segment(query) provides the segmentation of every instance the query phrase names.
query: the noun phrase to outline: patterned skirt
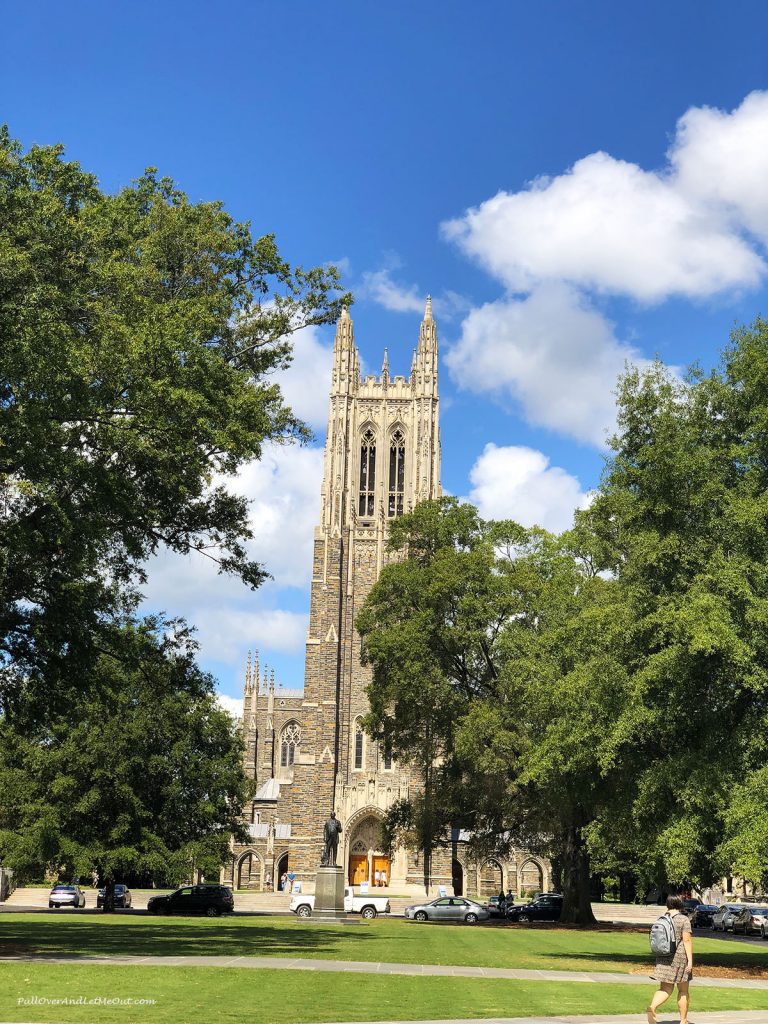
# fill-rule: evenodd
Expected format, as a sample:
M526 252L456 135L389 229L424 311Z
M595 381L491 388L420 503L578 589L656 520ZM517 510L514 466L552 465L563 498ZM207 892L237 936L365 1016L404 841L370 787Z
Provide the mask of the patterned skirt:
M687 958L684 943L680 941L672 957L657 959L654 974L654 979L660 983L677 984L687 979Z

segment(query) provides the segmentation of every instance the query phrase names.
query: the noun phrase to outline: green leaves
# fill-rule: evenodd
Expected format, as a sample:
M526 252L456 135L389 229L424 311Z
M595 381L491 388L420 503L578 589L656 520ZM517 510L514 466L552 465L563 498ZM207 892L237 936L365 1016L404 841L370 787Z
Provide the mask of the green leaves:
M93 660L98 632L121 608L134 606L145 560L163 546L182 553L204 549L221 567L256 588L267 571L247 557L245 543L250 537L246 503L229 495L219 478L234 474L242 462L259 457L265 440L306 440L308 432L285 405L271 374L291 361L290 334L306 325L333 322L350 296L342 294L336 268L293 268L281 257L273 235L255 238L216 202L194 203L170 180L151 170L115 195L102 193L94 177L63 157L62 147L34 147L26 154L4 129L0 135L0 538L0 698L10 707L20 687L45 677L53 693L58 672L83 677Z
M173 638L165 622L124 625L112 641L119 658L104 653L96 664L90 693L71 705L66 716L22 730L6 718L0 720L0 857L22 876L39 876L46 870L61 871L65 878L97 871L104 880L143 871L172 884L191 873L192 858L219 865L232 835L242 833L240 815L250 791L242 771L242 743L233 721L216 703L212 681L194 666L194 648L183 635Z

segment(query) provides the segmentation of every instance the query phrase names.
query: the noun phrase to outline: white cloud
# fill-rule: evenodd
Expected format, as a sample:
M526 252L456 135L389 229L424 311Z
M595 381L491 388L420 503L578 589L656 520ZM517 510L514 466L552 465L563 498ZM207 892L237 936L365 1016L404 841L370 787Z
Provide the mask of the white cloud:
M721 204L743 227L768 241L768 92L753 92L731 113L707 107L690 109L680 120L670 157L677 172L679 186L685 193L703 203Z
M602 152L590 154L561 175L536 180L523 191L500 193L442 226L443 234L495 276L506 289L503 298L471 311L465 318L458 342L445 359L458 386L517 403L528 422L601 446L615 423L613 390L626 362L645 364L639 351L617 338L612 325L596 309L589 295L613 294L656 303L673 296L696 298L758 285L768 270L759 240L768 241L768 92L752 93L732 112L693 107L679 120L664 168L650 171Z
M233 718L238 719L242 718L243 712L243 703L242 698L235 698L219 692L216 696L220 706L230 714Z
M293 360L289 367L276 376L287 404L297 416L314 429L321 430L326 427L329 409L328 396L331 381L333 344L322 344L319 328L311 326L296 332L293 336Z
M363 283L357 294L364 298L369 298L389 311L415 313L423 316L427 292L414 284L407 285L393 279L393 267L386 267L380 270L366 272L362 275ZM432 297L433 310L436 317L450 320L464 312L470 307L467 300L454 291L446 290Z
M253 556L263 562L279 586L303 587L309 583L312 561L313 528L320 520L320 492L323 468L323 451L319 448L271 445L264 450L262 459L243 468L238 475L236 490L251 499L251 523L255 536L250 548ZM323 385L323 393L327 396L327 387Z
M482 517L488 519L512 519L527 527L537 525L554 532L560 532L572 526L574 509L587 507L590 498L581 488L579 480L560 467L550 466L548 458L541 452L527 447L517 446L498 447L489 442L470 470L471 489L468 500L478 507Z
M205 658L227 664L238 666L242 664L245 651L254 647L262 651L298 654L305 645L308 626L308 614L279 609L259 608L256 597L251 599L251 607L238 607L231 604L216 604L215 599L192 607L190 618L197 630L196 637Z
M238 665L248 647L295 653L302 649L308 625L306 614L280 609L281 588L305 588L310 581L314 527L319 518L319 501L323 454L321 449L271 445L266 447L261 461L246 465L227 486L250 499L250 519L255 537L249 545L249 555L261 562L274 577L274 583L266 583L254 593L233 576L218 575L216 564L198 553L183 557L164 550L147 565L149 580L145 588L146 606L173 616L180 615L196 627L202 655L206 659Z
M602 447L615 422L615 382L627 362L643 365L644 361L637 351L616 339L612 325L573 289L566 285L550 283L539 287L525 299L504 298L473 310L463 322L461 337L444 359L454 379L463 388L519 403L527 421Z
M661 171L648 171L599 151L583 158L564 174L534 181L525 191L502 192L444 225L442 232L513 291L528 291L543 281L564 281L583 288L654 302L675 295L700 297L728 289L757 286L767 268L748 233L768 230L768 93L754 93L732 114L700 108L689 110L680 121L667 164Z

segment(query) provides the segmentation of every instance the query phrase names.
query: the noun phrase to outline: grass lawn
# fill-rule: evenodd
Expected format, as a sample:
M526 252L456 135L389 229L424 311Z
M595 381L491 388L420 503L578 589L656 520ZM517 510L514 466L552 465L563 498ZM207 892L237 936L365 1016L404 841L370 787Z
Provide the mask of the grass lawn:
M198 968L34 965L5 963L0 965L0 1017L5 1021L105 1024L133 1022L144 1024L235 1024L294 1024L327 1021L549 1015L593 1013L600 1014L642 1012L653 989L650 985L625 985L500 981L476 979L390 977L378 975L359 976L298 971ZM713 989L696 989L691 1003L694 1010L768 1009L768 991ZM153 999L154 1006L62 1005L18 1004L18 998Z
M231 955L278 956L446 965L510 967L526 969L591 970L630 973L634 967L652 964L646 932L540 928L521 926L445 926L381 919L352 926L314 925L293 918L244 916L220 919L81 914L66 911L48 914L0 914L0 952L33 952L41 954ZM695 937L695 958L699 965L748 968L768 970L768 946Z

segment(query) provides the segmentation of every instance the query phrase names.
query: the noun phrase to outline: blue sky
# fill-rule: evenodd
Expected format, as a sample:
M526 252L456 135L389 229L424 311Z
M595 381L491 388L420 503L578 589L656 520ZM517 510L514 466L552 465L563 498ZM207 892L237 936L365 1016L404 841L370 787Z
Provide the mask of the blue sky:
M626 358L643 361L657 354L674 366L713 363L732 326L766 312L766 244L768 229L768 6L757 2L455 2L316 2L61 4L46 1L5 7L0 116L25 144L60 142L111 190L153 165L173 176L194 199L218 198L259 233L274 232L287 259L307 265L338 260L357 299L352 315L363 361L373 373L388 345L392 372L407 372L426 292L434 294L440 335L444 487L474 498L487 514L508 514L558 528L599 478L613 379ZM202 662L214 671L225 694L237 697L246 649L257 646L286 686L301 686L311 530L319 511L319 450L270 453L236 483L254 499L255 550L276 578L255 596L196 565L162 558L153 566L149 601L199 625ZM330 332L314 332L300 339L285 391L323 439Z

